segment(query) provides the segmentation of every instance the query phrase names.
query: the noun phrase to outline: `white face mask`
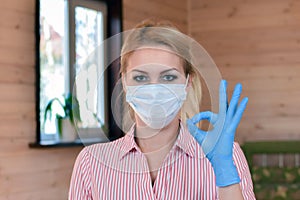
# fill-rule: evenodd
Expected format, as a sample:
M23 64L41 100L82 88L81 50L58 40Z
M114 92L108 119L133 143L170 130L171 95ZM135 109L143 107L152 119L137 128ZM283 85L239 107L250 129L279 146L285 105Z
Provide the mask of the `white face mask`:
M187 80L185 84L150 84L135 86L126 86L126 100L146 125L154 129L160 129L166 126L175 118L183 103L186 98L186 88L189 76L187 76Z

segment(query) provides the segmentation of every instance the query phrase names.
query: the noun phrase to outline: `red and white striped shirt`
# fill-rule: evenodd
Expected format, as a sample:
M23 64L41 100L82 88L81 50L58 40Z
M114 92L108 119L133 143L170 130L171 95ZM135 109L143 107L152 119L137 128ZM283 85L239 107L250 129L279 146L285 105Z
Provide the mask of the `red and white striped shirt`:
M182 123L177 140L158 171L156 179L153 185L151 179L146 158L137 145L134 139L134 127L123 137L112 142L92 145L84 148L78 156L74 166L69 193L69 200L154 200L195 200L201 199L205 200L214 199L218 199L217 189L213 169L209 161L205 156L200 146L197 142L190 134L185 126ZM235 143L233 157L241 180L240 184L244 199L251 200L255 199L251 177L245 156L237 143Z

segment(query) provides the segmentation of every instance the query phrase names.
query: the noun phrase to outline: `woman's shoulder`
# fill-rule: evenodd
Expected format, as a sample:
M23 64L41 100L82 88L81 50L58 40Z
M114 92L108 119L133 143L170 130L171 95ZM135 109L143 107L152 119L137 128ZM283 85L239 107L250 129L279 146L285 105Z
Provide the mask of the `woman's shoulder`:
M111 141L109 141L101 143L97 143L90 145L86 146L81 150L84 152L89 154L98 153L104 153L106 151L116 150L116 148L121 147L124 142L124 137L121 137L121 138Z
M84 147L79 154L77 159L79 159L83 161L84 162L94 162L96 161L102 163L109 163L113 162L120 157L124 143L124 137L122 137L116 140L103 143L98 143L87 146Z
M121 142L122 144L125 138L123 135L123 137L116 139L117 140L103 142L97 143L90 145L89 145L84 148L88 150L103 149L113 147L121 145Z

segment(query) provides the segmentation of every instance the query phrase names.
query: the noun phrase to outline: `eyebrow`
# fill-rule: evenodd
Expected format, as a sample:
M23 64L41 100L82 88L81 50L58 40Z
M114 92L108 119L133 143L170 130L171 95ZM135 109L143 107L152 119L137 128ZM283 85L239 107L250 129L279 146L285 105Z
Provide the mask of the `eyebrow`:
M161 72L160 74L162 74L167 72L172 71L174 70L180 72L175 68L170 68L172 69L168 69ZM133 72L133 71L142 73L149 74L145 71L137 69L134 69L130 71Z

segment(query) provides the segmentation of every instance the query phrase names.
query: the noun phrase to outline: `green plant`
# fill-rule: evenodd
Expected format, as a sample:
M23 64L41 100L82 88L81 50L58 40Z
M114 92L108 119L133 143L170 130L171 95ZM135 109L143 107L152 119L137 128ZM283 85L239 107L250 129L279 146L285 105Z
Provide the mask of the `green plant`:
M62 102L58 97L57 99L57 97L50 100L46 106L44 114L44 124L48 118L48 115L51 119L52 118L53 110L53 106L56 101L60 107L61 107L63 111L63 115L59 114L60 113L55 113L56 118L57 122L58 130L59 135L61 136L62 132L62 120L68 118L74 127L75 123L75 120L80 121L79 105L77 99L73 97L71 93L70 93L66 95L65 95Z

